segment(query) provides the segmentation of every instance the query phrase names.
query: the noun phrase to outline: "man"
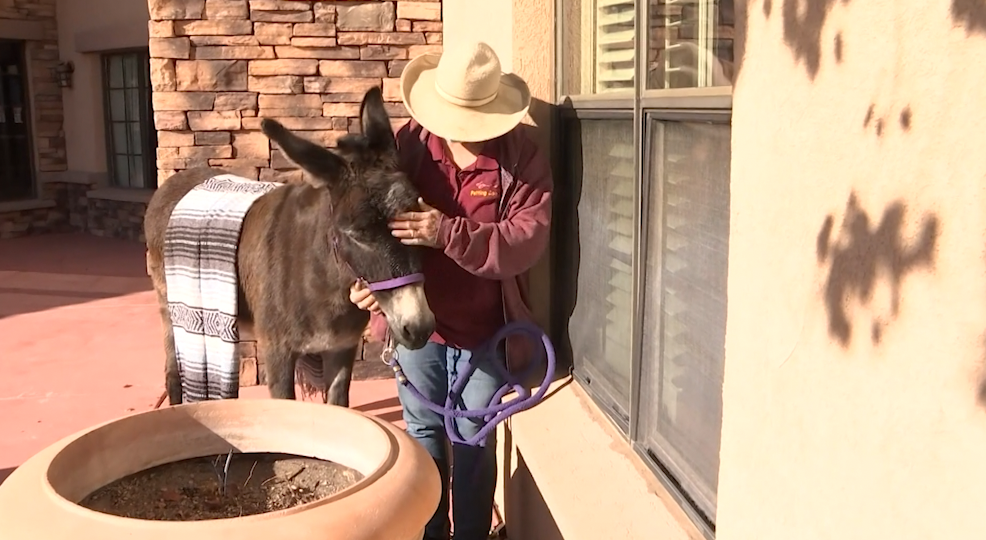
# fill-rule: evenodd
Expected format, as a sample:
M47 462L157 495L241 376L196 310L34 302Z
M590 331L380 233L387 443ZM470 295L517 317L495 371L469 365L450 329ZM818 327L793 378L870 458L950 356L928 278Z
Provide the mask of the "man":
M393 235L408 245L429 248L422 254L426 296L437 320L436 332L424 348L414 352L398 346L397 352L406 377L428 398L443 406L452 383L477 348L508 322L533 319L526 301L526 272L537 262L548 244L551 213L551 174L547 158L518 126L529 109L531 97L526 83L516 75L502 73L496 53L484 42L418 57L407 65L401 79L402 100L413 119L397 133L402 168L421 193L420 211L397 215L391 225ZM451 444L454 540L486 540L489 534L497 472L495 431L482 447ZM425 530L425 540L449 540L449 452L443 417L422 406L402 385L398 389L408 433L421 443L437 461L445 490L441 504ZM506 350L512 366L525 363L530 349L510 340L496 358L484 359L463 390L462 402L470 409L486 408L503 382L487 362L504 362ZM368 290L359 282L351 289L351 301L370 312L374 337L381 339L386 328L377 304ZM457 419L458 433L467 440L483 427L476 421Z

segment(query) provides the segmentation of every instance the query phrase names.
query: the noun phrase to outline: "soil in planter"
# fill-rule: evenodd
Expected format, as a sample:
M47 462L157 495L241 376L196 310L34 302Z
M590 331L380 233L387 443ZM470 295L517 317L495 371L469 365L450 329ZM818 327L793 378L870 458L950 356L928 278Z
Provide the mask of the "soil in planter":
M130 518L167 521L191 521L239 517L286 509L328 497L360 481L364 476L359 472L336 463L292 455L260 453L233 453L224 490L222 479L227 455L205 457L175 462L139 472L109 484L86 497L79 505L99 512Z

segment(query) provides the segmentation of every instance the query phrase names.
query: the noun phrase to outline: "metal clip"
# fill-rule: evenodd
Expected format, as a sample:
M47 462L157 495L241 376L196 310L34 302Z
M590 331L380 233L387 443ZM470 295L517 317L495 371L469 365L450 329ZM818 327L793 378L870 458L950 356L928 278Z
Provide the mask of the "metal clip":
M382 351L381 355L381 359L385 365L391 366L395 363L398 358L398 354L395 348L391 346L388 346Z

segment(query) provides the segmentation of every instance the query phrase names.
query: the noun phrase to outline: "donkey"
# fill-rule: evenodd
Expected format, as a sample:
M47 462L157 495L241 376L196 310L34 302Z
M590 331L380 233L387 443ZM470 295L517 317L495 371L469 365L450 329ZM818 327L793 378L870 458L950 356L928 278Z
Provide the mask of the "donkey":
M350 383L356 352L370 315L353 305L348 298L350 285L358 278L377 283L421 272L419 249L402 245L389 231L388 222L395 214L416 209L418 193L399 168L398 150L379 86L366 92L360 110L362 133L345 135L331 151L294 134L275 120L263 119L261 129L305 175L305 182L284 184L257 198L244 217L236 257L239 328L252 324L258 356L266 362L267 385L272 398L295 399L295 372L307 388L320 385L305 382L305 370L298 363L321 357L323 398L333 405L348 407ZM156 291L165 332L167 394L171 405L182 403L182 388L167 297L164 262L165 233L173 208L195 186L227 171L206 167L182 171L169 178L149 201L144 221L148 271ZM395 340L412 350L423 347L435 329L435 318L426 300L422 283L416 282L374 292Z

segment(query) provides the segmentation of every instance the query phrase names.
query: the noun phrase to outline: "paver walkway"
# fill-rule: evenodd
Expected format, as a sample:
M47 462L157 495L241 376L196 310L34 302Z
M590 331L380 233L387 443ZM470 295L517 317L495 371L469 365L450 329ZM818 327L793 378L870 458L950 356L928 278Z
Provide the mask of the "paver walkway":
M152 408L163 390L163 356L161 324L153 291L145 269L143 245L135 242L105 239L82 234L61 234L0 241L0 482L10 471L36 452L63 437L97 423ZM393 380L355 381L350 395L353 407L400 424L400 409ZM267 387L255 387L242 390L242 398L267 398Z

